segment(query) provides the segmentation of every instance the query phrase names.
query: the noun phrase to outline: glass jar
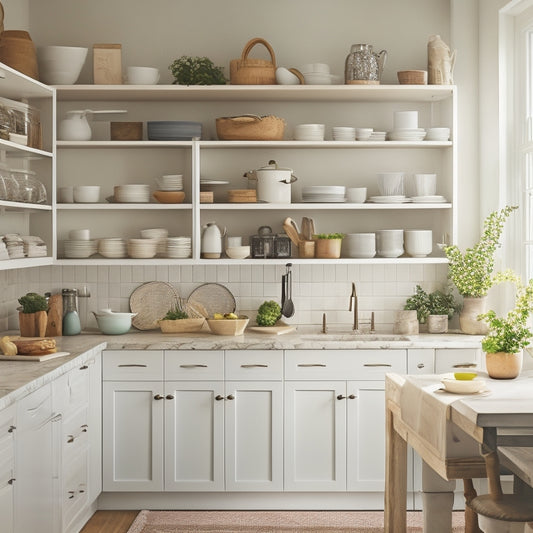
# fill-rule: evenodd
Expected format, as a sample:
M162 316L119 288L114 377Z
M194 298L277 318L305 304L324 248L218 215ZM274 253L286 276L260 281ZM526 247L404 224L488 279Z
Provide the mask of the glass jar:
M18 201L28 203L45 203L47 199L46 187L36 177L36 173L33 171L25 169L11 169L10 172L17 185L17 192L15 201Z
M81 334L81 324L78 312L78 293L77 289L62 289L63 311L62 333L66 336Z

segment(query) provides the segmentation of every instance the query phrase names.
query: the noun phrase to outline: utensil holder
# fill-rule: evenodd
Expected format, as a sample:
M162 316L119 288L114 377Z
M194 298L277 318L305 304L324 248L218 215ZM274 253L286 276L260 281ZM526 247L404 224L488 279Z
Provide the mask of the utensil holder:
M315 258L315 241L300 241L298 244L298 254L299 258Z

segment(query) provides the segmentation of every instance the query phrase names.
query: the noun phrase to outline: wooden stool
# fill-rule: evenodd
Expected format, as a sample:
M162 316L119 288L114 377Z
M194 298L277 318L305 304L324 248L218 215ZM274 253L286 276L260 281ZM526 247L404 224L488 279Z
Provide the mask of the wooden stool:
M484 533L522 533L524 529L524 523L533 522L533 499L521 493L503 494L500 479L500 466L497 451L492 451L483 455L486 464L487 476L489 483L489 494L477 496L470 480L465 480L465 495L467 507L479 516L479 522ZM464 529L467 533L479 531L479 529ZM477 524L470 524L470 527L477 527Z

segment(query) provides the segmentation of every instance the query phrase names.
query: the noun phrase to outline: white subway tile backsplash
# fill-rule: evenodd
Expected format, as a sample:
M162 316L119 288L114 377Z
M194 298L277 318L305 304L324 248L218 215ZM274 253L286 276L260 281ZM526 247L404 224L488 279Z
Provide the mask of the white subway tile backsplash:
M161 266L156 266L156 278L154 278L158 281L167 282L169 281L169 268L166 264Z

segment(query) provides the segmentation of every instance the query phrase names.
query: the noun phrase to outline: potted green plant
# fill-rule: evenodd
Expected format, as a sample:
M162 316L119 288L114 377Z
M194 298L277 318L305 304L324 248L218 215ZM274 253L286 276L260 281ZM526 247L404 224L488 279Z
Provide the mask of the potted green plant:
M223 68L214 65L212 61L206 57L193 57L184 55L174 61L169 67L174 79L173 84L188 85L224 85L227 81L223 73Z
M494 255L496 248L500 246L500 240L505 222L511 213L518 206L507 206L501 210L493 212L484 220L483 231L478 243L462 253L456 245L445 246L443 249L449 262L449 277L456 287L459 293L463 298L463 308L459 316L460 327L464 333L473 334L485 334L487 330L487 325L477 319L486 309L486 296L488 291L494 283L493 273L494 269Z
M409 310L416 311L417 315L417 319L420 324L425 324L430 313L429 306L430 305L428 293L419 285L416 285L415 294L407 299L404 306L404 310Z
M330 259L340 258L341 252L342 240L345 235L341 233L322 233L313 235L313 239L315 242L315 257L318 258L332 258Z
M446 333L448 330L448 322L453 316L456 310L455 298L451 292L446 293L438 290L428 294L428 306L429 314L427 318L428 333Z
M524 285L519 277L511 269L497 274L494 278L494 283L511 282L515 284L516 290L514 307L503 317L498 316L494 310L490 310L478 317L488 325L488 332L481 342L482 348L486 355L486 368L490 377L502 379L512 379L519 375L522 365L522 349L529 345L533 332L527 325L528 318L533 311L533 279L529 280L528 284Z
M190 317L180 303L177 303L175 307L169 310L163 318L157 321L162 333L186 333L197 332L201 330L205 322L205 317Z
M21 336L26 337L44 337L46 332L47 322L47 316L48 302L46 298L36 293L27 293L26 295L19 298L18 301L22 307L19 310L19 325Z

